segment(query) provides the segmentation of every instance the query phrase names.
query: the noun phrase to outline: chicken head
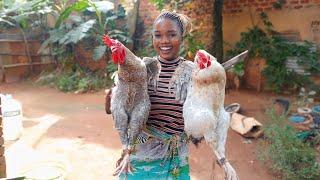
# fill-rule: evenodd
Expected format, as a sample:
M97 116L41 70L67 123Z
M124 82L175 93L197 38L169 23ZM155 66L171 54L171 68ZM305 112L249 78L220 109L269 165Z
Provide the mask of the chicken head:
M112 52L112 59L115 64L123 64L125 62L125 58L126 54L125 48L123 44L117 40L111 39L108 35L104 35L103 38L103 40L104 44L110 48Z

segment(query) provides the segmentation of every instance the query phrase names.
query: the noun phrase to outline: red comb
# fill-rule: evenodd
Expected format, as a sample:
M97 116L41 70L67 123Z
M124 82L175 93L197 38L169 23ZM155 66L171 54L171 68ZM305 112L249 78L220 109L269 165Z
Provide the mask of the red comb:
M208 57L202 52L201 51L197 51L197 54L199 58L202 62L207 62L208 61Z
M207 67L211 66L211 62L210 57L209 57L204 53L200 51L197 51L198 61L197 60L198 66L201 68L199 69L203 69Z
M103 39L104 45L105 43L108 47L112 46L113 43L112 38L111 40L109 36L105 34L104 36L103 34Z

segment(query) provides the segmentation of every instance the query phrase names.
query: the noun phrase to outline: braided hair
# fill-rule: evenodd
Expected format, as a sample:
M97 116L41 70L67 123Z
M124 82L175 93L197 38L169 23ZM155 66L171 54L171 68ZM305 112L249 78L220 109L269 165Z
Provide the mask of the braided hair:
M189 18L185 15L174 12L171 12L166 10L162 10L160 14L158 16L154 22L156 22L162 19L169 19L177 23L180 32L183 38L187 33L189 33L191 29L191 24Z

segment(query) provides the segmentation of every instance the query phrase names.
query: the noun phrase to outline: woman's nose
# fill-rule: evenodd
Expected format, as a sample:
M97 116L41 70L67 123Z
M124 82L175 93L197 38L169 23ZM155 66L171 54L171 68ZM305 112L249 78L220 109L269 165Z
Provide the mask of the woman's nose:
M161 41L161 43L169 43L170 41L169 37L167 36L162 36Z

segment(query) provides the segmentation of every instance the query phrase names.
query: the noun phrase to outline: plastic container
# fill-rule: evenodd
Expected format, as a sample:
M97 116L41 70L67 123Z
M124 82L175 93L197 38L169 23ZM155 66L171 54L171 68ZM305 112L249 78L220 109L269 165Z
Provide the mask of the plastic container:
M3 120L2 118L3 134L4 140L15 140L19 139L21 135L23 130L22 119L22 107L21 103L13 98L12 95L8 94L6 95L0 94L1 98L1 102L2 109L1 107L2 112Z
M316 113L320 113L320 105L316 105L312 108L312 112Z
M70 169L66 163L57 161L40 161L42 162L37 162L30 165L24 170L23 169L22 176L23 176L27 179L34 180L63 180L67 179L67 176L70 170L68 169Z
M233 103L225 107L225 110L230 113L235 113L239 112L240 108L240 104L236 103Z
M305 121L306 119L306 117L299 115L293 115L289 117L289 120L294 123L301 123Z

